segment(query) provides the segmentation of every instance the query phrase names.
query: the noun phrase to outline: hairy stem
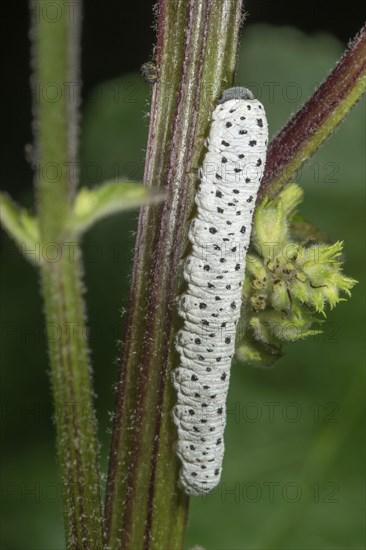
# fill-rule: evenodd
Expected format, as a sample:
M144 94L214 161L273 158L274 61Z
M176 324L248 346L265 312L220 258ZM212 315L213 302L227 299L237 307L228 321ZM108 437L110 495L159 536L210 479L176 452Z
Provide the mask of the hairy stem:
M142 549L179 550L182 546L189 500L177 486L179 464L174 452L176 430L171 419L171 411L176 399L170 381L169 371L178 364L174 345L174 333L179 322L176 315L175 296L180 292L182 283L181 261L186 249L189 218L192 214L197 170L202 159L203 142L214 103L223 89L232 85L242 5L238 0L160 0L157 14L158 30L156 54L158 80L153 89L144 181L146 185L167 189L167 198L163 206L143 208L140 215L124 346L121 364L107 486L106 507L106 538L110 549L138 550Z
M100 550L102 546L102 520L99 489L99 478L95 415L92 397L91 375L86 338L85 314L82 294L80 246L66 233L67 224L72 215L72 204L77 176L76 166L77 150L79 86L78 69L79 65L78 44L80 25L80 4L71 4L56 0L49 9L40 2L32 2L31 7L32 27L31 31L34 74L32 80L35 144L36 184L39 217L41 286L44 299L51 368L51 377L54 400L58 450L64 499L64 516L67 548L75 550Z
M265 175L262 181L258 201L267 195L273 197L291 180L304 163L334 131L337 126L341 123L366 90L366 27L364 27L353 41L332 72L309 100L290 120L284 128L271 143L268 151Z

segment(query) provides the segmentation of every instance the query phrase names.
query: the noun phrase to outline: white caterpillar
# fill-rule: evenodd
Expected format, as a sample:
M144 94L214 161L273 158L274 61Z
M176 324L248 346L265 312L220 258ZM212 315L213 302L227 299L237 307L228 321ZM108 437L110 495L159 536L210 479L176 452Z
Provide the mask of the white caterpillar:
M234 354L237 323L240 318L242 286L244 280L246 252L249 244L253 211L259 186L264 171L268 134L266 117L262 104L253 98L252 92L244 88L232 88L225 91L222 98L212 114L212 124L206 144L208 149L200 173L201 182L196 197L197 213L190 227L189 236L192 248L184 267L184 277L189 286L179 301L179 314L184 320L183 328L177 333L176 348L180 355L180 366L173 371L173 383L178 395L177 403L173 411L173 418L178 430L177 453L181 461L180 483L187 494L198 495L208 492L216 486L220 479L224 450L224 431L226 420L226 402L229 383L231 362Z

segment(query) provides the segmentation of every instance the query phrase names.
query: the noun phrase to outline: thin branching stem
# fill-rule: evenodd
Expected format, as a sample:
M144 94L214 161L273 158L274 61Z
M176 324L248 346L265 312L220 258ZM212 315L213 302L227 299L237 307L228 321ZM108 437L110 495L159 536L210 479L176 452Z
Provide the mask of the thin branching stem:
M301 167L315 152L319 147L334 131L339 124L344 120L348 113L366 91L366 25L351 43L348 49L339 61L334 69L315 93L308 101L290 120L269 146L265 174L261 184L258 200L262 200L264 196L268 195L273 197L293 178Z
M52 12L41 2L31 3L33 71L32 84L34 117L36 182L39 222L39 258L51 367L51 377L55 408L55 420L57 432L57 443L64 499L64 516L67 548L74 550L100 550L102 546L102 520L99 489L98 448L96 438L96 423L92 397L91 374L86 337L85 311L81 278L81 256L78 241L70 239L66 228L72 216L72 205L77 179L76 161L78 150L79 55L78 50L80 24L80 4L55 0Z

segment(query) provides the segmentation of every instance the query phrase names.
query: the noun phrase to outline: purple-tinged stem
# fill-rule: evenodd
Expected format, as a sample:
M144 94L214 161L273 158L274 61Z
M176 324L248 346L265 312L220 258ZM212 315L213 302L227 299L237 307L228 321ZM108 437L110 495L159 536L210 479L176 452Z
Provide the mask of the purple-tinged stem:
M292 179L304 163L332 133L345 117L366 90L366 27L363 27L358 35L352 42L332 72L308 101L290 120L269 146L265 173L258 197L258 202L267 195L273 197Z
M179 323L176 313L175 297L180 293L182 282L181 261L186 249L189 220L192 214L197 172L202 157L203 143L213 106L223 90L232 84L236 58L239 29L242 16L242 2L237 0L160 0L158 5L156 62L159 78L153 89L144 181L146 185L167 190L168 196L163 206L144 208L140 214L124 345L117 395L116 412L112 440L106 498L106 542L111 550L139 550L145 549L178 550L182 548L189 500L177 486L179 464L173 448L178 435L171 419L171 411L176 399L169 375L171 368L177 365L177 355L174 348L174 334Z

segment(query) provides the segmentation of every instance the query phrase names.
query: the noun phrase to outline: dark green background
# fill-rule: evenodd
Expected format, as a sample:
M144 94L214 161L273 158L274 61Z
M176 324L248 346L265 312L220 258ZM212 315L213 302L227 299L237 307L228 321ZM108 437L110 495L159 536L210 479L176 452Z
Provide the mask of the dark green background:
M289 550L362 549L365 543L364 458L364 266L365 102L358 105L328 143L306 164L296 181L305 189L305 201L300 212L332 238L345 240L345 272L359 280L350 302L342 303L327 316L324 334L287 347L285 357L271 370L258 370L234 364L228 405L229 410L223 480L215 493L205 498L192 498L186 548L199 544L210 550ZM5 515L2 538L3 550L61 550L63 546L60 493L54 451L54 439L46 347L37 274L4 235L2 242L2 365L3 373L2 401L3 452L2 499ZM89 318L103 468L105 472L110 434L110 416L113 409L113 386L117 379L118 341L121 337L126 305L137 212L100 222L84 239L86 296ZM309 36L289 27L250 26L244 34L236 83L250 86L267 110L271 136L275 134L333 67L344 46L328 34ZM84 106L82 146L83 184L94 184L118 175L141 179L148 121L149 89L137 74L128 74L119 80L99 85ZM19 195L23 204L32 204L30 190Z

